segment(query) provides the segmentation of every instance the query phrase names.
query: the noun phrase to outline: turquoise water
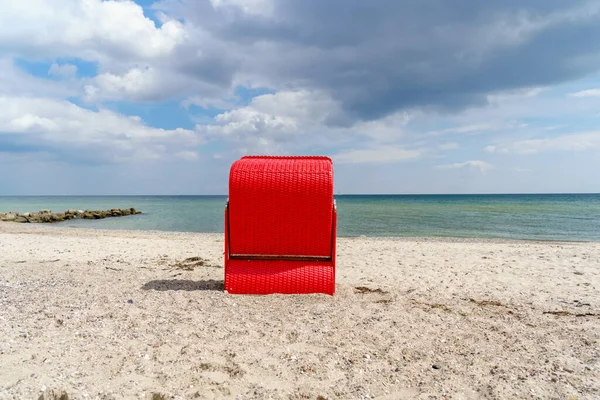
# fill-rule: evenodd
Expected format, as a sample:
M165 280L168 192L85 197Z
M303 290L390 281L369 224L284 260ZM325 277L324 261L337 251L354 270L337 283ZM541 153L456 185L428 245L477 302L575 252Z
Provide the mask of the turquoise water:
M532 195L336 195L338 210L338 236L348 236L469 237L580 241L600 241L600 194L540 194ZM102 209L134 207L143 211L142 215L101 220L78 220L61 223L70 226L109 229L132 229L203 232L223 232L223 213L226 196L127 196L81 197L0 197L0 212L11 211L27 212L48 209L55 211L64 211L68 209Z

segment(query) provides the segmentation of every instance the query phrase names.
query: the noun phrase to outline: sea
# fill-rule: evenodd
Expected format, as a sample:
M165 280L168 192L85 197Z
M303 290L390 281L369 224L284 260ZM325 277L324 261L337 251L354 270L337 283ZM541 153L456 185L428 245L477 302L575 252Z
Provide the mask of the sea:
M338 213L338 236L397 237L432 237L497 238L531 240L582 241L600 241L600 194L483 194L479 195L335 195ZM85 228L194 232L223 232L223 225L226 196L38 196L16 197L0 197L0 212L15 211L22 213L48 209L59 213L68 209L91 210L134 207L144 213L139 215L99 220L74 220L58 223L58 225Z

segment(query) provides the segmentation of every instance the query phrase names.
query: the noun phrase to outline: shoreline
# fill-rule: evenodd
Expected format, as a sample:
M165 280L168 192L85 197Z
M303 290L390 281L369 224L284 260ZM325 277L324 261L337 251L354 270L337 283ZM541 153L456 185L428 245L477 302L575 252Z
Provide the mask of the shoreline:
M480 237L440 236L375 236L361 235L345 236L337 235L337 239L351 240L355 239L400 241L413 242L422 241L429 242L452 243L495 243L502 244L517 243L558 244L600 244L600 241L562 240L520 239ZM20 224L4 221L0 221L0 233L4 232L2 227L7 224L20 226L34 231L39 229L40 233L45 229L50 231L65 232L71 230L81 232L85 232L108 233L112 232L120 234L163 235L207 235L223 237L224 232L206 232L184 231L154 230L130 229L92 228L87 227L67 226L68 222L61 222L49 225L32 223L30 224ZM7 229L4 231L18 232L18 230Z
M597 398L600 394L600 243L543 242L433 238L338 238L336 295L229 295L223 291L223 234L75 228L43 225L0 223L0 352L4 368L0 370L0 398L37 398L53 390L67 393L70 399L151 399L156 392L172 398L231 399L343 399L546 398ZM203 262L191 269L180 267L190 257L199 257Z

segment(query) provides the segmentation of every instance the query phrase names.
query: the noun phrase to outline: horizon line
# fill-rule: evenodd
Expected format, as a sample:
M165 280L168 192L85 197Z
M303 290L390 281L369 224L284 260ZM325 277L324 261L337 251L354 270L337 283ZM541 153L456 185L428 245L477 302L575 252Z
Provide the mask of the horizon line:
M503 192L493 192L489 193L334 193L334 196L448 196L446 195L455 196L490 195L599 195L600 192ZM24 195L16 194L12 195L6 194L0 194L0 198L3 197L140 197L142 196L153 197L225 197L229 194L67 194L63 195L59 194L30 194Z

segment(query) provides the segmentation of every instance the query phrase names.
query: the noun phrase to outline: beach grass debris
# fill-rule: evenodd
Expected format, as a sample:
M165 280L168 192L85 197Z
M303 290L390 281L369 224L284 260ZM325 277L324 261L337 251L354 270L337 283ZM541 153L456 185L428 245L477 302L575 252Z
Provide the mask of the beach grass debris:
M152 400L168 400L169 397L161 393L153 393L152 396Z
M600 313L573 313L569 311L563 310L559 310L557 311L547 311L543 312L543 314L547 314L559 316L564 316L583 317L600 317Z
M197 256L193 257L187 258L172 265L176 268L187 271L193 271L196 267L203 266L205 265L207 260Z
M498 301L492 300L478 300L471 298L470 297L469 301L476 304L480 306L495 306L508 308L507 306L502 303Z
M358 287L354 287L355 293L361 294L372 293L384 294L388 294L390 292L385 291L380 288L372 289L367 287L361 286L356 286Z
M432 309L439 309L446 312L451 312L452 310L451 308L444 304L438 303L430 303L415 301L413 299L413 303L429 307Z
M39 396L38 400L69 400L70 398L67 392L63 391L55 390L51 390L49 391L45 391Z

